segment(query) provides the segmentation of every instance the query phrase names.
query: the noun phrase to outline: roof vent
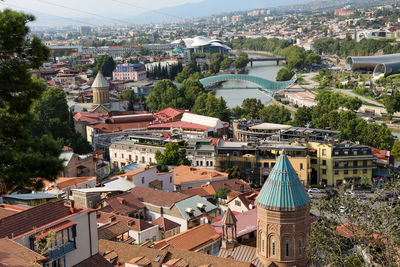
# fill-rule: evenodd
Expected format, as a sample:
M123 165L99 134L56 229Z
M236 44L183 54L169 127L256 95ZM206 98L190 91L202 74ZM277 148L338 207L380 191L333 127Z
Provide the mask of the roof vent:
M121 204L125 204L125 200L122 198L117 198L118 202Z
M109 221L110 223L116 221L116 216L112 215L114 216L110 216L109 219Z
M127 223L128 226L132 226L135 225L135 221L133 220L129 220Z

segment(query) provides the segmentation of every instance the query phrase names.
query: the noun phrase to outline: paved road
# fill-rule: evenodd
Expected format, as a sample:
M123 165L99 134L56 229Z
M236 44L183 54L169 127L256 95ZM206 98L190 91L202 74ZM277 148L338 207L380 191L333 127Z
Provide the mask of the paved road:
M384 107L384 105L376 101L374 101L370 99L359 95L354 93L350 90L340 89L332 89L336 92L340 92L353 97L356 97L363 101L371 104L376 105L380 107Z

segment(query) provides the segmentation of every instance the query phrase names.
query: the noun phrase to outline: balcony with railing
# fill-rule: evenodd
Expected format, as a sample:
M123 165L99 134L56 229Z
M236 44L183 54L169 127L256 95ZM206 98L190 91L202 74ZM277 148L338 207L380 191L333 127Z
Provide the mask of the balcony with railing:
M47 254L49 259L56 259L61 257L76 249L76 246L75 241L69 241L65 243L58 246L54 248L51 248Z

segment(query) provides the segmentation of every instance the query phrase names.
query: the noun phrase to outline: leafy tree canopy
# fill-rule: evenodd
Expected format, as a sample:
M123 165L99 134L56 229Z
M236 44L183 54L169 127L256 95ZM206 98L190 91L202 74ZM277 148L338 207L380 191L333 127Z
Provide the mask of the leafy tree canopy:
M159 165L159 170L165 170L166 165L184 165L189 166L191 165L191 161L187 159L186 154L186 149L184 148L180 148L178 143L167 143L165 146L165 150L163 154L159 151L156 152L155 157L158 167Z
M50 135L45 135L38 137L32 135L30 128L33 117L30 111L32 102L39 97L45 89L45 84L41 81L34 79L28 70L39 68L49 55L49 49L36 37L28 38L29 29L26 24L34 20L34 16L6 9L0 12L0 100L0 190L4 193L14 189L35 186L35 181L30 178L39 177L54 180L62 169L62 161L58 159L61 149Z
M100 55L95 61L93 70L96 75L98 71L101 71L104 76L107 77L112 77L112 73L114 70L116 66L115 62L114 62L113 58L107 55Z
M278 81L287 81L291 80L294 75L294 72L287 68L283 68L278 71L276 79Z

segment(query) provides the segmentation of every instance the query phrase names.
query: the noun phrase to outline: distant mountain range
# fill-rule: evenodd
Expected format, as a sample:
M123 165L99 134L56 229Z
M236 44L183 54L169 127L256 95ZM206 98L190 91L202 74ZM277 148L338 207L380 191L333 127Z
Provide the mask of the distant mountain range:
M148 12L128 19L135 23L147 23L151 22L156 23L166 21L175 21L179 18L193 18L219 14L229 12L250 10L260 8L270 8L279 6L283 4L286 5L290 5L303 3L310 0L286 0L284 1L270 0L205 0L204 1L195 3L189 3L172 7L155 10L154 12Z

